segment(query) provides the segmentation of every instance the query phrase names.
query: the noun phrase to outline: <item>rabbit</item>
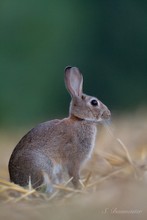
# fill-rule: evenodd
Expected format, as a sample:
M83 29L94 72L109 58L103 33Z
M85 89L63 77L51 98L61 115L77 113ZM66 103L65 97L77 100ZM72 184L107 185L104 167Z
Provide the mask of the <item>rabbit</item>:
M71 100L68 118L65 118L61 120L56 119L39 124L39 125L31 130L22 138L13 151L9 161L9 167L10 181L21 186L26 187L31 182L32 187L36 189L44 185L46 192L50 192L51 187L54 184L58 184L63 183L63 171L67 170L67 173L72 180L73 185L75 188L79 188L80 171L82 166L91 156L95 143L97 128L97 123L110 118L111 114L109 110L101 101L96 98L83 93L83 77L78 68L69 66L65 68L65 84L67 89L71 96Z

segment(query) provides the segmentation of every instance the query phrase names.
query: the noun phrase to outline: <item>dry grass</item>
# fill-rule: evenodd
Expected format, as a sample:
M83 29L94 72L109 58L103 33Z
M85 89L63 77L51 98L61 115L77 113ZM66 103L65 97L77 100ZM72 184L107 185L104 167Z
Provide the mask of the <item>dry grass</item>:
M40 193L33 189L25 189L9 182L7 167L7 163L13 147L14 147L21 135L21 131L17 136L12 134L8 136L4 133L1 132L1 137L0 146L4 146L0 149L1 156L0 167L0 219L46 219L50 217L52 219L100 219L111 219L115 218L122 219L146 219L147 215L146 210L147 195L146 191L147 177L147 119L144 114L135 115L131 116L127 116L114 120L113 124L115 127L108 129L101 127L99 129L98 137L94 155L83 170L80 181L81 189L77 190L73 189L69 179L64 185L58 185L54 186L55 190L53 194L47 195Z

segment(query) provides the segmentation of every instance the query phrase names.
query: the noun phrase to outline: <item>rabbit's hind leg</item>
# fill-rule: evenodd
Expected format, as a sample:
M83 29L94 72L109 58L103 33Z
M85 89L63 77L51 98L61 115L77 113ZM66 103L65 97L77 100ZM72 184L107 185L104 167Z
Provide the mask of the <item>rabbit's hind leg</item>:
M45 187L45 192L47 193L51 193L55 190L54 189L53 185L55 184L59 184L63 183L63 176L62 178L63 169L61 165L59 164L57 164L53 163L53 166L51 170L49 171L51 172L46 171L48 172L44 171L42 172L43 178L44 180L42 185Z
M52 180L54 184L59 184L63 183L63 168L61 164L55 163L54 163L52 175Z

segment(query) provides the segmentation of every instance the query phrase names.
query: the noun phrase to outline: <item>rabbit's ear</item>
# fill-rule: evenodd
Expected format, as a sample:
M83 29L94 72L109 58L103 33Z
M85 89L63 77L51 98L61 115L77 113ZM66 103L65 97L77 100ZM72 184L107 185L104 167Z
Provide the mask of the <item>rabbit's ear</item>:
M82 96L83 82L83 78L81 73L80 73L78 68L76 67L71 67L69 66L65 68L65 83L68 90L72 97L77 96L81 97Z

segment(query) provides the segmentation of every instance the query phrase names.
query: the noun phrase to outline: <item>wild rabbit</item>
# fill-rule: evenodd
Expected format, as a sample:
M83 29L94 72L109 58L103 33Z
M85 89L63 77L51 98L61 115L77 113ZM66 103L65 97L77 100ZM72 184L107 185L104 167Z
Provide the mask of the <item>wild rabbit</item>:
M61 120L53 120L42 123L28 132L20 141L15 148L11 156L9 163L9 172L11 181L22 186L27 186L31 182L33 188L37 188L43 185L45 186L47 192L51 191L51 185L63 182L62 176L63 170L67 170L69 177L73 177L72 182L75 187L78 187L80 169L83 163L89 159L92 153L95 142L96 134L96 124L101 121L110 118L110 112L104 104L96 98L84 94L82 90L83 86L83 78L77 67L67 67L65 70L65 84L69 93L70 93L72 99L70 104L69 117Z

